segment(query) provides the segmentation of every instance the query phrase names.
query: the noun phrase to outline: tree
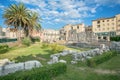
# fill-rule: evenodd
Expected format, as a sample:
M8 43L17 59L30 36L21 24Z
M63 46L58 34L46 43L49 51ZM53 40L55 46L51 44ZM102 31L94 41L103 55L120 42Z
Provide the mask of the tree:
M21 3L17 5L15 4L9 5L11 6L6 9L5 10L3 16L4 19L5 17L5 24L6 24L11 27L15 27L13 28L17 29L18 33L19 33L18 40L20 40L20 32L19 32L22 28L24 31L26 36L29 36L34 27L40 27L40 24L38 22L39 19L37 14L32 12L26 8L24 4Z
M30 22L29 20L30 23L26 26L29 26L24 28L24 29L26 33L26 36L30 37L32 33L33 29L40 30L41 29L41 25L39 24L41 19L42 18L39 18L38 14L35 12L30 12L29 17Z

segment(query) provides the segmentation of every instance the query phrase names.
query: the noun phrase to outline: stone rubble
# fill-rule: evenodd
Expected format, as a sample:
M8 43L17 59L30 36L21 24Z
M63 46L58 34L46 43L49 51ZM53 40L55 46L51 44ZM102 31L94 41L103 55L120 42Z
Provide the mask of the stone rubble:
M114 51L120 52L120 42L111 42L110 47L111 50L116 50Z
M60 62L59 59L60 56L65 56L71 54L72 56L73 61L72 59L71 63L72 64L78 63L75 61L83 61L87 59L89 59L95 56L103 54L105 52L110 50L109 47L104 44L101 44L99 48L92 49L88 51L80 52L79 52L72 50L63 50L63 52L55 54L53 54L49 57L51 57L51 60L47 63L49 64L53 64L59 62ZM67 62L66 61L66 63L67 63Z
M51 64L52 64L60 62L63 63L67 63L67 61L63 60L59 60L60 56L72 55L72 59L71 64L76 64L78 60L79 61L85 61L83 60L89 59L95 56L103 54L103 52L109 51L110 50L109 47L104 44L101 44L99 48L92 49L88 51L78 52L79 51L69 50L63 50L63 52L55 54L50 55L51 60L48 62L46 63ZM39 61L35 60L18 63L15 63L10 61L7 59L2 59L4 60L0 60L0 76L6 75L10 73L13 73L17 71L23 70L27 70L37 67L42 67L42 65ZM118 48L116 48L120 50L120 43L118 44L119 43L115 43L112 47L111 45L111 49L115 49L113 48L117 46L115 45L118 45Z
M1 60L1 63L5 63L7 62L7 64L1 64L0 67L0 76L6 75L10 73L13 73L17 71L24 70L29 70L36 67L42 67L42 65L39 61L35 60L29 61L18 63L13 63L11 62L7 59L3 60ZM4 62L2 62L2 61L3 61ZM9 62L9 63L8 64L8 62Z

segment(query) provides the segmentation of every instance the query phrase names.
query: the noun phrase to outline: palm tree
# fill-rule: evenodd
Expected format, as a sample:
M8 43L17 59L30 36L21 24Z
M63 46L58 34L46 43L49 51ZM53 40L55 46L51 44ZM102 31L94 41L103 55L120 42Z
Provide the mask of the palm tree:
M28 16L29 14L29 10L24 6L25 5L21 3L17 5L16 4L12 4L9 8L5 9L5 11L3 15L3 18L5 18L5 24L7 24L7 25L15 28L18 30L18 34L19 32L22 28L26 27L26 24L27 26L30 22L29 23L30 20ZM18 36L18 40L20 40L20 36Z
M35 12L30 12L29 17L29 22L30 22L28 26L29 27L25 27L26 36L30 37L32 33L33 29L40 30L41 29L41 25L39 24L41 19L42 18L39 18L38 14Z
M18 39L20 42L20 30L23 29L26 37L30 37L32 32L32 30L36 28L36 29L40 29L41 27L40 23L39 25L40 19L37 13L33 12L32 12L26 8L24 4L21 3L17 5L16 4L12 4L9 8L5 9L5 11L3 17L4 19L5 17L5 24L7 24L7 25L15 28L16 29L17 29L19 36L18 34Z

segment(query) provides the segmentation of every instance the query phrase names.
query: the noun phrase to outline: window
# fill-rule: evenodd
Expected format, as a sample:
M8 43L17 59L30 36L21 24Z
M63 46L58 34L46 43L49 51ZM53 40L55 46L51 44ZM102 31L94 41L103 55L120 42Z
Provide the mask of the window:
M106 21L109 22L109 20Z
M114 27L111 28L114 30Z
M73 29L73 27L70 28Z
M103 21L104 23L104 20Z
M100 28L100 25L97 25L97 28Z
M98 25L100 22L101 21L97 21Z
M103 37L104 40L108 39L106 38L108 37Z
M98 39L101 39L101 37L98 37Z
M79 26L77 26L77 29L79 29Z
M108 28L107 28L108 30L110 29Z
M117 21L120 22L120 20Z
M114 19L111 20L114 21Z
M102 25L105 26L105 24Z
M109 22L107 25L109 26Z

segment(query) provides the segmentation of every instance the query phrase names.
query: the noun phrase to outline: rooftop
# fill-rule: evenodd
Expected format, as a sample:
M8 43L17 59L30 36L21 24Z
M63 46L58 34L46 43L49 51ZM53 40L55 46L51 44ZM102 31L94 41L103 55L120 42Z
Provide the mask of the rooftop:
M108 19L115 18L115 16L111 17L105 18L99 18L95 20L91 20L94 21L103 20Z

